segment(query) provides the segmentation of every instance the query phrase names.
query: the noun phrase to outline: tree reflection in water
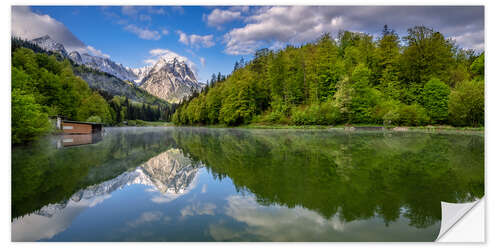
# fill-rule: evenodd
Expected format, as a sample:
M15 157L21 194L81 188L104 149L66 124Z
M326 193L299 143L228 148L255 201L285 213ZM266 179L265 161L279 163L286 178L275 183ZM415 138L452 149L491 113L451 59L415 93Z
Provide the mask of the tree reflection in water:
M181 212L180 217L191 215L228 216L255 229L263 218L299 218L304 227L296 233L303 233L302 239L296 235L295 239L313 240L320 236L313 233L323 227L311 227L308 235L304 222L314 226L314 221L338 231L346 230L356 224L344 225L350 222L365 220L374 225L379 218L385 227L401 228L403 223L415 229L434 227L441 217L440 202L467 202L482 197L484 193L484 136L478 135L437 134L408 132L339 132L327 130L255 130L187 128L111 129L100 143L56 150L53 138L47 138L29 146L12 149L12 216L19 219L28 218L34 214L39 216L50 215L57 210L65 210L70 222L78 212L74 208L102 202L115 190L131 184L141 184L152 187L164 195L155 197L154 203L166 203L190 192L200 169L206 169L213 180L221 183L228 179L237 192L224 190L226 197L217 197L218 191L213 191L212 201L202 204L193 197ZM255 230L254 240L293 240L276 233L298 225L270 220L274 226ZM223 225L211 224L206 226L213 240L252 240L251 236L231 235ZM145 211L144 216L158 215L167 216L163 211ZM58 223L54 235L70 224ZM198 192L206 193L205 182ZM347 235L337 240L348 240ZM217 204L224 199L225 205ZM222 190L228 187L219 185Z

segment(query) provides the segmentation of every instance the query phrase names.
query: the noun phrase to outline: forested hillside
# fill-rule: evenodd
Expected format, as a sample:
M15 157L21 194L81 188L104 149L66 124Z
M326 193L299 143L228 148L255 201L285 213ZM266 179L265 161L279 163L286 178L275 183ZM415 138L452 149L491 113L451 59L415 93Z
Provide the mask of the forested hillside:
M171 105L156 98L149 100L154 104L149 104L132 101L127 97L115 96L105 91L100 91L90 88L89 84L73 73L73 65L68 59L64 59L58 53L49 53L31 43L13 39L12 46L12 115L12 143L17 144L30 141L41 135L50 131L51 127L48 116L61 116L71 120L101 122L110 125L117 125L126 120L144 120L148 121L169 120L173 109Z
M369 34L341 31L335 39L326 33L315 42L296 47L290 46L278 51L263 49L257 51L252 61L236 65L232 74L219 81L213 81L202 93L183 102L177 109L173 117L174 123L194 125L221 124L232 126L251 123L267 124L324 125L351 124L417 125L438 124L449 124L457 126L484 126L484 53L458 48L452 40L446 38L440 33L429 28L419 26L408 29L408 35L401 37L386 26L377 38Z

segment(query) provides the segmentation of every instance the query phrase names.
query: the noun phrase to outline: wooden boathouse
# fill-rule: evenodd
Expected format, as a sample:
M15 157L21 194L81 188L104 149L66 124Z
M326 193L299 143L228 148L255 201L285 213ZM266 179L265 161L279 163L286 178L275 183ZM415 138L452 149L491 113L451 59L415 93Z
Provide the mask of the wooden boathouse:
M66 134L84 134L99 133L102 131L103 125L102 123L85 122L77 121L64 120L59 117L58 117L56 121L56 127L61 130Z

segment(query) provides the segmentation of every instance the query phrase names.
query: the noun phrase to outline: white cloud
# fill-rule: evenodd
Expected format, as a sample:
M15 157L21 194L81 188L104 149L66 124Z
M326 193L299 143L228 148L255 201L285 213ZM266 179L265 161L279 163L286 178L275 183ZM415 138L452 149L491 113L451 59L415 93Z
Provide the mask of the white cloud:
M190 43L191 45L196 47L200 44L201 46L206 48L214 46L215 44L213 41L213 35L208 35L202 36L194 34L192 34L188 37L190 37Z
M195 48L199 48L201 47L208 48L214 46L215 44L213 41L213 35L207 35L203 36L195 34L193 34L189 35L179 30L178 29L177 33L179 36L179 42L184 43L182 44L188 45Z
M124 27L125 30L130 32L139 36L139 38L147 40L159 40L161 37L160 33L158 31L154 30L150 30L146 28L141 28L133 24L130 24Z
M87 45L80 40L62 23L53 18L48 15L43 15L32 12L30 8L26 6L12 6L12 35L29 40L43 36L48 35L54 40L62 44L68 52L75 51L82 53L87 53L105 58L109 58L110 56L95 48L93 46Z
M48 35L56 41L64 45L67 50L72 51L78 49L85 49L86 45L80 40L62 23L53 18L48 15L43 15L32 12L29 6L12 6L12 35L29 40L43 36Z
M176 57L182 57L178 55L178 54L167 49L166 49L156 48L158 49L153 49L149 51L150 54L154 56L159 56L168 54L172 55Z
M187 45L189 45L189 40L187 35L181 31L177 31L177 32L179 35L179 41L184 44Z
M343 25L342 18L325 14L321 11L323 7L296 6L286 7L280 6L270 8L264 7L257 11L255 15L245 18L247 23L244 27L233 29L224 36L226 44L225 52L229 54L247 54L251 53L264 44L277 42L282 43L302 43L319 37L322 33L335 31L340 29Z
M484 49L484 30L478 30L474 31L468 32L455 36L451 37L451 38L464 47L476 50L483 51Z
M156 48L158 49L153 49L149 51L149 54L154 58L149 58L152 59L156 59L155 62L159 57L168 58L177 58L177 60L186 62L189 64L193 64L187 57L183 56L180 55L170 50L166 49Z
M203 57L198 58L200 59L200 64L201 62L202 67L205 67L205 58ZM202 191L202 193L206 192L206 185L204 185Z
M107 54L105 54L100 50L96 49L93 47L89 45L88 44L87 49L91 54L102 57L106 58L110 58L111 57Z
M145 59L144 62L145 63L149 65L153 65L157 60L153 59Z
M166 11L162 8L157 8L149 6L122 6L121 9L121 15L118 14L107 8L101 8L101 12L112 22L121 25L123 29L127 31L137 35L139 38L147 40L158 40L164 35L166 35L170 32L165 28L144 28L137 24L137 20L148 23L148 27L153 21L153 15L164 15Z
M240 11L224 10L219 9L215 9L208 15L203 14L203 19L206 21L207 25L212 27L216 27L221 30L222 26L221 25L228 22L238 19L242 17Z
M484 36L476 32L484 32L484 10L481 6L477 7L465 6L406 6L402 7L386 6L278 6L275 7L262 7L251 10L252 14L243 20L247 23L242 27L235 28L224 35L225 49L226 53L235 55L252 53L260 47L273 45L290 44L296 45L315 40L324 33L328 32L335 36L339 30L361 31L375 35L380 33L384 24L388 24L390 28L394 29L401 35L405 35L407 29L417 25L425 25L441 32L446 36L455 38L461 47L483 48Z
M197 77L198 66L186 57L172 51L168 49L156 48L158 49L153 49L149 51L150 57L143 61L147 64L152 65L157 62L160 58L166 58L168 59L173 58L177 58L178 61L182 61L186 63ZM191 184L184 192L184 194L185 194L191 190L195 185L196 181L196 178ZM157 199L157 201L164 200L166 199Z

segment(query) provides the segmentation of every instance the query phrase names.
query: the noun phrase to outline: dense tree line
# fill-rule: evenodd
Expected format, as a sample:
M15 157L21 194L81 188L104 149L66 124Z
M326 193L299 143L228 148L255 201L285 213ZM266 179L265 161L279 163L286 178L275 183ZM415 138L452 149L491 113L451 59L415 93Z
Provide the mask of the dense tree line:
M13 144L33 140L37 136L50 130L49 116L59 115L74 120L84 121L93 116L98 117L105 123L110 123L112 118L111 113L106 101L96 92L91 90L85 81L73 75L69 60L59 62L55 56L42 53L36 53L26 48L19 48L12 53L12 140Z
M249 123L288 124L304 125L311 124L333 125L338 124L372 124L405 125L449 124L457 126L482 126L484 122L484 53L461 49L450 39L446 39L442 34L427 27L418 26L408 29L408 34L402 38L385 25L381 35L376 39L369 34L341 31L335 39L326 33L315 42L296 47L290 46L278 51L263 49L256 51L253 61L237 63L232 74L219 81L213 79L208 89L180 104L172 118L176 124L202 125L207 124L222 124L231 126Z
M109 102L112 109L115 114L115 123L121 123L127 120L159 121L158 120L168 121L173 113L173 109L167 105L164 106L160 105L151 105L143 103L131 101L127 97L115 96Z
M31 43L18 39L12 39L13 50L12 55L12 98L12 143L17 144L31 141L51 130L51 125L49 121L49 116L60 116L72 120L97 122L112 125L122 124L122 121L130 119L135 120L139 119L149 121L170 120L174 108L167 103L159 103L154 105L128 101L128 98L114 97L104 91L92 90L85 81L73 74L72 62L62 57L57 53L45 53L42 49ZM35 53L32 48L40 53Z

